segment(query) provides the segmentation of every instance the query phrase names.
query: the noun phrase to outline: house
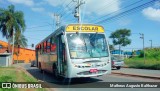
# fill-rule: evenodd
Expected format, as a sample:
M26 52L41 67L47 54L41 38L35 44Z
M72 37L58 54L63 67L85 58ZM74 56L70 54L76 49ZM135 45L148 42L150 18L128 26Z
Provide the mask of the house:
M33 60L35 60L35 50L24 48L19 47L21 48L16 48L15 46L14 50L13 61L10 63L28 63L32 61ZM11 54L12 47L11 45L8 49L8 43L0 40L0 53L1 55L0 56L2 57L3 55L3 61L4 59L4 54L9 55L11 56L12 52ZM1 62L2 58L0 60Z
M0 67L7 67L11 65L12 63L11 57L11 53L8 53L8 48L7 47L8 45L6 44L9 44L3 41L0 41Z

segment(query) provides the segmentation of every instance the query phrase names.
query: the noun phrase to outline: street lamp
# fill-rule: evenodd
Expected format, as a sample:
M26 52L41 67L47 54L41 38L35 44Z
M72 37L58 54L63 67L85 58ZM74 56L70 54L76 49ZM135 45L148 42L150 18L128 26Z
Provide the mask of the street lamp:
M148 40L151 42L151 50L152 48L152 40Z
M143 53L144 57L144 65L145 63L145 53L144 40L144 34L142 33L138 33L142 36L140 37L143 41L143 49L144 55Z

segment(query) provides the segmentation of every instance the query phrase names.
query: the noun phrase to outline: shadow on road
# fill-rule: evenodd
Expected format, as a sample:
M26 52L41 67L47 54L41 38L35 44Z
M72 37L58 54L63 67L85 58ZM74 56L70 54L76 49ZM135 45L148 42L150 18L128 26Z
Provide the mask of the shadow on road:
M35 67L30 68L32 69L27 69L28 72L38 80L44 81L45 82L57 85L77 85L82 84L93 83L97 82L102 81L102 80L94 78L74 78L70 79L66 78L56 79L51 73L45 72L41 73L39 69Z

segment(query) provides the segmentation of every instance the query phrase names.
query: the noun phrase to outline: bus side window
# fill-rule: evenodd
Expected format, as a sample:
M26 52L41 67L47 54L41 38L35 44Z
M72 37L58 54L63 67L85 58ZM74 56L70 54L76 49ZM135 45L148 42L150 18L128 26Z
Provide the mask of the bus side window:
M44 46L42 42L41 47L41 54L43 54Z
M38 50L40 55L41 53L41 45L39 45L39 49Z
M54 37L51 37L51 41L50 39L51 43L51 52L55 54L56 54L56 43Z
M46 49L47 46L47 42L46 41L42 44L44 44L43 50L44 48L43 53L47 53L46 52L47 47Z
M49 53L50 53L50 39L47 40L46 52Z

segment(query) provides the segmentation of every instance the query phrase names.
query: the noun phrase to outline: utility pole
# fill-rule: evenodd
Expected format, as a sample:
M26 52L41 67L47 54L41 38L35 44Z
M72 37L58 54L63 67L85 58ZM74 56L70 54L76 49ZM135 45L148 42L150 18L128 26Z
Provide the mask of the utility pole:
M82 22L81 21L81 14L80 7L83 3L84 4L86 3L81 1L83 0L74 0L72 1L77 3L77 4L75 8L75 10L74 14L75 12L74 17L77 18L78 18L78 23Z
M56 22L55 27L56 25L56 28L57 30L60 26L60 20L61 16L60 15L55 13L54 15Z
M151 42L151 50L152 48L152 40L148 40Z
M141 37L140 37L143 41L143 49L144 55L143 53L144 57L144 65L145 63L145 52L144 39L144 34L142 33L140 33Z

